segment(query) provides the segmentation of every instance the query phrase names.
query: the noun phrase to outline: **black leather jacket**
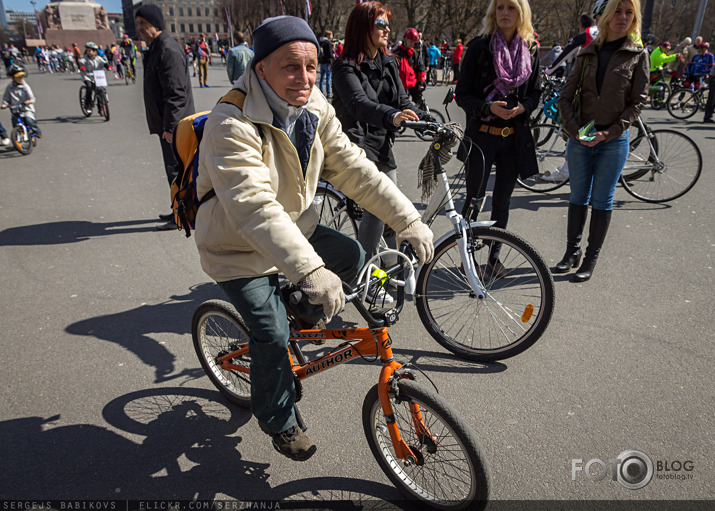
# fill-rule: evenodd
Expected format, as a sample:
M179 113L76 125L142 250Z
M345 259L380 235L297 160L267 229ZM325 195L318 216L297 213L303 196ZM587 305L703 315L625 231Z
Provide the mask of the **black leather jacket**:
M392 121L394 115L405 109L411 109L421 118L425 118L427 114L418 109L409 99L401 82L394 55L387 56L380 52L377 58L381 58L381 67L370 60L365 60L359 65L352 61L337 60L333 65L333 106L345 132L353 143L364 149L369 159L386 165L390 168L396 168L392 147L395 136L395 127Z

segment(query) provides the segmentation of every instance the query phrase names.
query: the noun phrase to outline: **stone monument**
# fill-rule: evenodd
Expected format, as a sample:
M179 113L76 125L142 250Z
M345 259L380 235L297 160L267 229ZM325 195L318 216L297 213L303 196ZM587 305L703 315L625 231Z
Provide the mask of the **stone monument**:
M60 0L46 5L42 12L42 22L45 27L44 36L47 45L56 44L64 48L71 47L72 43L76 43L83 49L84 44L89 41L102 45L113 44L116 40L115 36L109 27L107 12L103 6L89 0Z

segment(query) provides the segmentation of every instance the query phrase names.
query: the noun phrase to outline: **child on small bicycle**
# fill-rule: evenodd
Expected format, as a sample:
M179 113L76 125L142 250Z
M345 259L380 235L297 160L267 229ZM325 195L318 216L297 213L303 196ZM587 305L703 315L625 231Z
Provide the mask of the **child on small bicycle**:
M87 93L85 97L85 109L90 112L93 102L94 93L96 89L93 72L96 70L103 70L108 61L105 57L98 56L97 52L98 48L97 44L88 41L85 45L85 54L79 60L80 71L82 80L87 87Z
M13 79L7 86L4 93L0 107L2 109L15 106L21 106L21 114L22 120L30 129L36 138L41 138L41 132L34 118L35 108L35 97L29 84L25 83L25 79L26 73L24 68L17 64L12 64L8 69L7 75ZM13 116L12 121L14 127L17 123L16 118ZM5 139L5 135L0 138ZM5 131L3 129L0 134Z

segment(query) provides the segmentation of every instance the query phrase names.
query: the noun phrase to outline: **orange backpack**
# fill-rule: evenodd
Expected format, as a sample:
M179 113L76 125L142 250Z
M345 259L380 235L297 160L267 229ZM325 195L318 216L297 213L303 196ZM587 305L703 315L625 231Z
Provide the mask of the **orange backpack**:
M184 229L187 238L191 236L190 231L195 228L195 219L200 205L216 195L215 191L212 189L202 197L198 197L195 185L198 174L199 147L203 136L203 131L206 120L210 111L205 111L183 118L175 128L172 146L174 154L179 165L178 173L171 186L171 199L175 222L180 229ZM242 110L246 94L242 90L232 88L219 102L232 104Z

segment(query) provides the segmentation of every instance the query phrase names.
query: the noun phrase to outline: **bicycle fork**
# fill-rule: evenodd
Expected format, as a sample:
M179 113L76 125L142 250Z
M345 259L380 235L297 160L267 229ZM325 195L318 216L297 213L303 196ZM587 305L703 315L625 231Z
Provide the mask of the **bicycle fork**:
M394 452L398 458L402 459L408 464L422 464L424 459L422 454L415 453L412 449L420 449L420 447L410 447L402 436L397 425L394 410L390 401L390 391L397 391L395 383L397 378L405 377L398 373L407 374L402 365L395 361L391 350L391 341L387 333L387 328L382 328L376 333L375 337L378 344L378 350L383 366L380 374L378 390L381 406L386 422L386 427L393 445ZM413 403L409 403L411 418L421 445L430 452L434 452L438 443L425 424L419 405Z

